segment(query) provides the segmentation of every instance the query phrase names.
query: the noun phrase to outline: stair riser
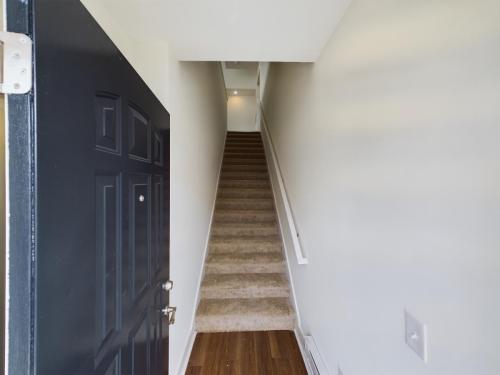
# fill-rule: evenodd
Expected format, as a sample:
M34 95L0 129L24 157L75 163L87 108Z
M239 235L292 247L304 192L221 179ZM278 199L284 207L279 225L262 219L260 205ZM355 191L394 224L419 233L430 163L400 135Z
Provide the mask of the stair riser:
M229 159L243 159L260 160L265 161L265 154L263 153L257 153L257 154L242 152L226 152L224 156L224 158Z
M269 178L267 173L247 172L246 173L242 172L236 172L232 171L230 172L223 171L221 174L221 180L268 180Z
M222 298L226 299L241 298L282 298L289 297L289 292L288 288L272 287L262 287L264 286L255 287L248 285L243 288L216 288L218 287L210 288L201 288L201 298Z
M237 144L246 145L253 145L257 144L258 145L262 145L262 139L245 139L239 138L241 139L233 138L229 138L231 139L226 139L226 144L229 145Z
M227 166L235 166L239 165L252 166L267 166L266 160L264 159L242 159L233 158L229 159L224 159L223 164L223 168Z
M210 251L215 254L240 253L250 253L257 252L272 253L277 252L281 253L282 249L281 244L277 243L262 244L240 243L241 244L227 243L212 243L210 246Z
M274 226L259 228L252 228L225 226L215 226L212 230L212 234L218 236L262 236L277 235L279 234L278 229Z
M278 263L274 263L238 264L231 264L233 263L225 264L213 264L207 263L205 269L205 274L219 274L242 273L280 273L285 271L285 267L282 261Z
M226 316L210 318L212 317L197 318L196 329L199 332L232 332L255 331L291 330L295 330L295 321L293 316L281 317L267 317L264 319L259 315L233 315L235 316L225 315Z
M219 187L222 188L264 188L266 187L271 188L269 180L246 180L226 179L228 180L222 181L221 179Z
M248 141L246 140L255 141L261 141L262 139L263 138L259 135L245 136L239 136L227 135L226 140L239 140Z
M240 172L267 172L267 165L263 164L264 165L223 165L222 170L224 172L233 172L231 171Z
M232 190L224 190L222 188L217 197L224 198L232 198L236 199L241 198L251 198L256 199L260 198L264 199L271 199L273 196L271 191L266 189L256 190L258 189L252 190L236 190L238 189Z
M257 209L255 210L262 209L273 209L273 201L269 199L267 200L245 200L232 200L231 201L225 200L218 200L216 205L216 209Z
M220 214L216 213L214 217L214 222L217 223L275 223L276 221L275 213L272 210L270 213L254 214L234 214L228 213Z
M264 149L261 147L243 147L239 146L239 147L230 146L226 146L225 152L230 153L241 154L245 154L254 156L258 156L258 155L263 157L265 156Z
M249 145L245 146L241 145L226 145L226 147L223 151L230 153L252 154L256 154L265 155L264 151L264 147L260 146L255 146Z

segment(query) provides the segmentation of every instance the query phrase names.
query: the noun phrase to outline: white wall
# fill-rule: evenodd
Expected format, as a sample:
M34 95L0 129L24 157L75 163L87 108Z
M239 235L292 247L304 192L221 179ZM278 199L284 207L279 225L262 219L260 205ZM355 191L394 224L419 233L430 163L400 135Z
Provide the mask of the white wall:
M222 61L221 63L225 80L226 88L229 89L255 89L257 81L257 68L253 69L227 69Z
M240 131L245 132L252 131L256 131L256 118L257 104L255 95L247 96L240 95L236 96L228 96L227 109L228 131Z
M313 334L332 375L336 375L338 363L346 375L495 375L500 373L498 342L500 335L500 229L500 146L500 3L496 0L378 0L354 0L339 27L316 64L272 64L267 82L265 111L302 242L310 263L306 266L291 264L304 332ZM404 308L429 326L429 361L426 365L404 345L403 320Z
M194 63L183 62L175 64L173 85L177 90L173 97L174 109L171 113L171 228L171 266L171 277L175 284L171 303L177 307L177 316L176 323L170 330L170 368L172 374L177 374L191 332L197 300L196 296L199 285L199 278L203 265L203 257L207 244L210 224L215 199L217 180L222 158L226 129L226 113L223 80L218 63Z
M172 57L167 44L138 40L126 32L127 28L122 18L115 16L111 17L109 9L104 8L103 2L96 0L85 0L85 4L104 29L171 114L170 135L170 258L171 278L174 282L174 288L171 294L171 305L177 306L176 324L170 327L170 358L169 365L171 374L180 374L184 353L192 332L193 316L196 306L197 293L215 197L218 174L221 163L226 129L226 102L223 79L218 62L199 62L195 63L179 62Z
M267 80L270 64L269 62L260 62L259 64L260 84L259 91L260 89L260 98L264 97L267 81Z

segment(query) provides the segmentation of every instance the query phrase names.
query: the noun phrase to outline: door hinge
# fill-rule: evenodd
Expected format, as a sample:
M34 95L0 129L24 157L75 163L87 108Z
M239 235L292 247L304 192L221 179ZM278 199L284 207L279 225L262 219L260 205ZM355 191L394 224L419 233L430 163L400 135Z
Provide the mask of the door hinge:
M27 35L18 33L8 32L0 32L0 59L1 63L0 76L0 92L6 94L24 94L29 92L32 87L32 41Z

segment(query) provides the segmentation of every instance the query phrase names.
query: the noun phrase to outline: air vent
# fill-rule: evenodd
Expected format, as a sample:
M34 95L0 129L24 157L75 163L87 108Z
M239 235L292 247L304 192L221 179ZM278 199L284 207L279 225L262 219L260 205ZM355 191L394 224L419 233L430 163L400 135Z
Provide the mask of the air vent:
M322 359L318 349L314 340L312 336L305 336L305 347L306 351L307 359L309 363L309 367L313 375L330 375L325 364Z

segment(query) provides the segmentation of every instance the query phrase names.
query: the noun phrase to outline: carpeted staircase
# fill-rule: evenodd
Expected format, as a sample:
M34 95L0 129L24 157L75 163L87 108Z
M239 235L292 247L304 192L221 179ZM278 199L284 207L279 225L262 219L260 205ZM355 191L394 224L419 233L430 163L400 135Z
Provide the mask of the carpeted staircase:
M285 273L286 268L271 186L268 175L266 160L260 133L250 133L228 132L210 242L201 289L201 297L196 316L196 328L199 332L274 330L294 330L295 314L291 306L289 283Z

